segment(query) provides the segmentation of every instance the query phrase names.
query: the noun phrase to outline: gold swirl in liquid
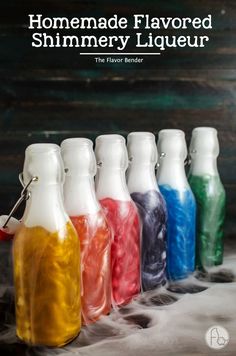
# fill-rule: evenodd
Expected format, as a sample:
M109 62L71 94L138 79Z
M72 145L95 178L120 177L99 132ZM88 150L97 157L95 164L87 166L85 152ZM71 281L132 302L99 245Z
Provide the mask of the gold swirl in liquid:
M17 335L20 339L29 344L51 346L61 346L72 340L79 332L81 328L80 272L80 247L78 237L71 223L69 221L64 227L58 231L51 233L42 227L38 226L30 228L22 226L15 236L13 244L14 271L15 293L16 313Z

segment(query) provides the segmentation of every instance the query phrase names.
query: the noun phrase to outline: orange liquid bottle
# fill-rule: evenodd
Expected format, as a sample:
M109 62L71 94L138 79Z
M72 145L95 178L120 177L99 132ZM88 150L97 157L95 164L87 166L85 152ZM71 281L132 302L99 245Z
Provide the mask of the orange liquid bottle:
M111 268L110 264L111 232L106 220L105 216L96 198L94 187L94 176L96 172L96 162L92 147L92 141L81 138L64 140L62 144L62 155L66 171L66 180L64 186L64 201L66 210L70 217L79 236L81 247L81 266L82 288L81 296L82 308L82 318L84 324L88 324L97 320L103 315L109 314L111 307Z
M38 179L30 185L30 196L27 202L21 226L15 236L13 244L14 273L15 293L17 334L20 339L31 345L62 346L76 337L80 330L81 324L80 277L80 246L76 232L63 206L61 187L64 177L63 165L60 155L60 150L57 145L47 144L37 144L27 147L23 175L25 185L34 177Z

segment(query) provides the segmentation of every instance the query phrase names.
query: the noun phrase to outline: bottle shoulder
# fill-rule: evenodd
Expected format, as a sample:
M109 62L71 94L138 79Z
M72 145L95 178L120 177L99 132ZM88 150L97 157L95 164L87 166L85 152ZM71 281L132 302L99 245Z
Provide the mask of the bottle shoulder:
M32 189L30 197L27 201L25 210L22 218L22 222L28 227L33 227L38 226L42 227L51 232L57 231L63 228L69 220L69 217L65 209L62 198L62 184L57 184L59 185L54 185L40 188L36 188Z
M130 194L127 186L125 174L125 170L120 170L108 169L108 171L104 168L99 170L95 178L96 195L99 201L108 198L112 200L120 200L125 202L131 200Z
M172 187L173 189L180 190L186 190L190 189L187 177L186 175L184 162L180 160L167 160L167 159L161 163L158 170L157 171L157 179L159 187L163 185L166 185Z
M153 165L144 165L139 167L138 166L138 170L136 167L131 167L128 169L127 176L127 183L130 194L137 192L144 193L149 192L147 191L154 190L159 191L156 178L155 175L155 166Z

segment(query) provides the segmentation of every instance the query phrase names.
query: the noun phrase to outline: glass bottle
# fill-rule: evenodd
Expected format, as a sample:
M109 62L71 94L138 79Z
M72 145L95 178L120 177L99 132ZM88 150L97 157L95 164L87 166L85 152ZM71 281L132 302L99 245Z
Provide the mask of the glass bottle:
M138 208L142 224L141 263L141 267L142 287L143 291L154 289L164 284L166 280L166 242L167 216L166 205L158 187L155 175L155 167L157 163L158 154L154 135L149 132L133 132L128 135L128 146L129 166L127 176L127 183L131 196Z
M104 210L113 231L114 238L112 244L111 254L112 268L112 288L113 304L120 305L130 302L134 296L140 292L140 223L137 209L131 198L126 184L125 173L128 163L128 157L124 138L119 135L101 135L96 140L96 148L95 152L98 164L98 171L96 177L96 190L97 196Z
M198 127L193 130L190 147L191 163L189 174L189 182L196 199L197 205L197 245L196 262L197 268L203 268L221 264L223 260L223 230L225 215L225 191L220 178L217 167L217 158L219 154L219 144L217 136L217 130L209 127Z
M167 241L167 272L169 280L176 280L185 278L195 270L195 241L196 209L196 205L194 197L187 180L185 172L185 160L187 156L187 150L184 132L180 130L169 129L159 131L158 152L160 153L159 166L157 173L157 177L160 190L167 204L168 218Z
M72 340L79 333L81 326L80 281L80 247L77 234L64 209L61 189L64 178L64 169L59 146L52 144L33 144L26 148L23 175L23 181L26 185L34 176L36 180L31 183L28 190L30 194L22 220L22 224L15 236L13 244L14 273L16 314L17 334L19 338L29 344L49 346L61 346Z
M84 138L74 138L63 141L61 146L65 169L66 169L66 178L64 186L64 200L66 210L78 233L81 247L82 287L81 297L83 322L87 324L97 320L101 315L105 315L109 313L111 309L111 263L110 259L111 239L111 231L106 220L105 215L96 197L94 183L94 177L96 173L96 161L93 149L93 144L91 140Z

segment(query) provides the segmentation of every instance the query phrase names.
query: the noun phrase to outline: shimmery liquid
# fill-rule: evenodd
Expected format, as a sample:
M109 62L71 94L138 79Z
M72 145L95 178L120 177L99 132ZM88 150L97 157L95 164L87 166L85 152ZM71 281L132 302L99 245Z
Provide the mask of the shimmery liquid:
M167 213L164 200L159 192L155 190L150 190L145 193L132 193L131 196L138 208L142 224L142 235L141 250L142 260L141 265L142 287L143 291L151 290L166 283L166 242L167 220Z
M219 177L207 175L203 176L197 176L191 175L189 178L189 182L196 199L197 205L197 234L196 257L196 264L198 268L202 268L221 264L223 260L223 230L225 215L225 191Z
M111 255L112 267L112 290L113 300L116 305L121 305L130 302L134 296L140 292L140 224L137 209L135 205L132 201L123 201L106 198L100 201L108 219L108 221L113 231L114 239L112 243Z
M168 185L161 185L160 190L166 202L168 212L167 247L167 269L168 279L175 280L185 278L195 270L195 238L196 234L195 230L196 226L196 205L194 197L191 191L187 189L183 191L179 191L172 188Z
M76 232L69 221L63 228L52 233L40 226L30 227L22 226L14 238L13 249L16 315L17 333L19 338L29 344L51 346L61 346L72 340L79 333L81 326L80 280L80 247L78 238Z
M91 214L75 217L71 217L72 222L77 231L80 240L81 250L81 270L82 280L81 297L83 322L86 324L96 321L101 315L105 315L109 313L111 309L111 261L110 257L111 241L111 232L107 223L103 212L100 211L96 214Z

